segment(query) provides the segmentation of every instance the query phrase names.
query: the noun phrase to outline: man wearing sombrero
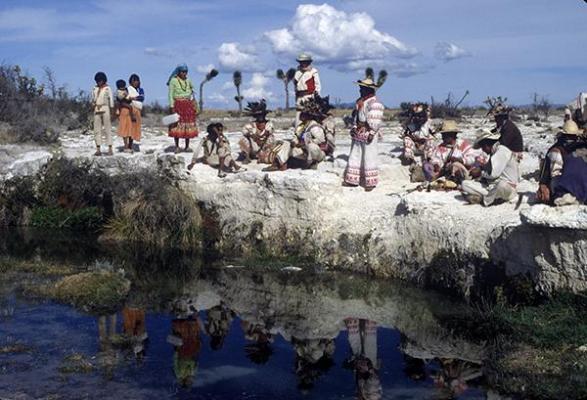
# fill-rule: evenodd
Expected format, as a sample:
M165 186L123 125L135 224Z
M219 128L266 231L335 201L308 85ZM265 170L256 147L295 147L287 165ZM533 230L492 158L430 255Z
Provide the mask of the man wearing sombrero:
M543 162L539 182L539 189L537 193L537 200L542 203L548 204L552 204L554 199L559 180L563 173L565 156L566 157L580 147L587 147L587 144L579 140L581 138L582 132L573 120L567 120L561 128L557 136L557 141L548 151Z
M442 142L434 147L429 156L429 160L425 162L423 166L424 174L427 180L431 181L443 176L458 183L463 180L469 178L469 170L476 166L478 167L486 162L486 157L482 155L482 152L475 150L467 140L457 137L461 131L454 120L445 120L442 125L440 132L442 138Z
M462 190L468 202L475 204L481 203L485 206L489 206L497 202L505 202L515 200L517 193L516 189L520 179L519 164L519 160L516 154L510 150L507 146L500 143L500 133L488 130L483 130L478 133L474 148L483 150L486 154L490 154L490 159L484 166L482 171L478 168L471 171L472 178L481 178L482 181L466 180L461 183Z
M316 94L320 95L321 89L321 84L318 70L312 66L313 59L308 53L303 53L298 56L297 61L299 63L298 68L294 76L294 81L296 102L296 106L299 110L302 102L311 98ZM298 109L296 115L295 127L297 128L299 122L300 112Z
M274 142L274 128L272 122L266 119L268 112L265 100L263 99L258 102L249 102L245 110L246 114L255 120L246 124L243 128L243 138L238 142L241 150L241 157L244 163L248 163L252 159L258 159L258 163L270 163L268 155Z
M363 182L366 191L371 191L377 186L379 178L378 163L378 150L377 145L380 127L382 127L384 107L376 97L376 92L384 83L388 73L381 71L377 83L373 78L373 71L369 68L366 72L366 78L356 82L360 91L360 97L356 102L355 110L353 112L353 125L350 131L352 143L347 166L344 176L344 186L357 186Z

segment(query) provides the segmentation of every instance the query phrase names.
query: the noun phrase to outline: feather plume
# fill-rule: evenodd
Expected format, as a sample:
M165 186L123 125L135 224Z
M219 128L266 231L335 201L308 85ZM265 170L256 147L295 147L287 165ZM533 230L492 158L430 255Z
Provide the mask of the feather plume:
M385 83L388 76L388 74L386 70L383 70L379 71L379 74L377 82L377 86L380 87Z
M369 67L365 69L365 77L368 79L374 80L374 72L373 68Z

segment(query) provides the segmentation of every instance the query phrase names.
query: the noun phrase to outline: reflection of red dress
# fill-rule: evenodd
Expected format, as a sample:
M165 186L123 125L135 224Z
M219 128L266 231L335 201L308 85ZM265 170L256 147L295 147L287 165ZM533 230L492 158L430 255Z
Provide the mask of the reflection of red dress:
M178 356L183 359L190 358L194 358L199 353L201 345L199 334L199 326L197 320L180 320L176 320L172 321L172 332L182 339L182 344L178 350Z
M125 307L122 311L124 333L129 336L139 336L145 333L146 329L145 324L145 310L136 308Z

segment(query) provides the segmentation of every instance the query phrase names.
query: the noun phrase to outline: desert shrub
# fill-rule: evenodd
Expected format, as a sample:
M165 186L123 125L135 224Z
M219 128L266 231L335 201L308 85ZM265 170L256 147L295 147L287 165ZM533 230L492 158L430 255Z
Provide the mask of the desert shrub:
M446 99L440 103L435 102L433 97L431 100L431 118L446 118L459 119L462 115L462 111L458 108L464 100L468 95L469 91L467 90L461 98L457 102L450 91Z
M154 180L154 184L142 188L131 195L129 199L122 203L114 217L109 220L105 226L106 232L106 237L117 240L140 243L146 243L162 247L171 247L188 249L200 246L201 233L201 217L198 207L192 199L176 187L164 181Z
M100 228L102 224L102 211L96 207L88 207L72 210L59 207L39 207L32 210L30 225L35 227L44 228L61 228L80 230L96 230Z
M61 206L65 208L74 209L86 207L100 206L102 202L102 196L107 180L105 174L97 170L90 171L90 166L89 162L77 162L69 159L61 158L55 158L48 163L45 168L39 179L39 184L38 195L41 202L47 206Z
M2 140L12 142L33 142L43 144L48 144L56 142L62 129L79 129L88 130L90 126L91 110L89 95L82 91L73 96L67 91L65 86L58 86L53 73L50 69L45 68L46 84L42 84L22 71L20 66L0 65L0 121L8 123L9 127L4 133Z
M0 227L23 225L25 215L27 210L37 205L38 201L36 197L34 186L34 178L30 177L19 177L0 182Z

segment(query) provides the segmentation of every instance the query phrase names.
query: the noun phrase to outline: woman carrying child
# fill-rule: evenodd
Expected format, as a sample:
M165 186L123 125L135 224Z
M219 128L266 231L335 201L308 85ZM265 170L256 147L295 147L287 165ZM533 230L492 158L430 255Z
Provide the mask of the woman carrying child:
M119 120L118 131L118 135L124 139L124 152L132 153L132 147L129 147L129 143L131 143L132 137L133 124L135 124L137 120L135 110L131 105L132 101L129 94L129 91L124 80L117 80L116 84L117 88L116 97L117 113Z
M128 147L125 142L125 147L133 153L133 141L140 141L141 137L141 115L144 99L144 90L140 86L140 77L136 74L132 74L129 78L128 94L131 101L133 119L132 122L130 134L131 134L128 138Z

